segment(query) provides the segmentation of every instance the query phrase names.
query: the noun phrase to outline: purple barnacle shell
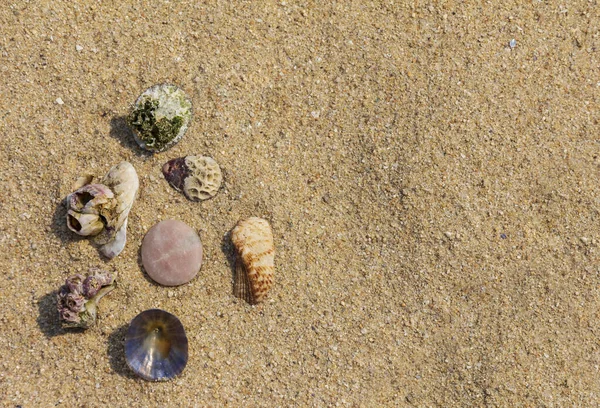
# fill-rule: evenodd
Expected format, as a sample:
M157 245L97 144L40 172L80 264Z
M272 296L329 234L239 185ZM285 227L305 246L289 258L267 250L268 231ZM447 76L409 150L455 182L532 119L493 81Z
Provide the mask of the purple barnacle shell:
M106 286L111 285L114 281L114 277L109 273L101 273L103 274L99 274L95 275L96 279L97 279L101 286Z
M66 298L65 301L65 305L71 310L78 313L79 312L83 310L86 302L86 298L82 295L78 293L69 293Z
M83 293L87 298L91 298L95 296L100 289L105 286L111 285L114 281L113 276L109 273L96 268L94 268L89 271L95 273L86 278L83 283Z
M83 293L87 298L91 298L96 295L102 286L102 284L101 284L96 276L89 276L84 280L83 285Z
M77 274L70 277L66 279L65 285L70 293L82 293L83 291L83 284L84 278L81 274Z
M61 308L59 311L59 315L62 320L69 323L76 324L80 323L80 318L78 313L71 310L67 308Z
M82 236L93 236L99 234L104 228L103 218L97 214L87 214L79 213L70 209L67 213L67 227L72 231Z
M115 205L111 201L114 197L114 193L107 186L100 184L87 184L67 196L67 203L70 209L83 213L90 214L99 214L99 208L104 205L108 204L113 207Z
M57 294L59 303L62 302L64 302L64 300L70 292L68 286L64 285L60 287L58 292Z

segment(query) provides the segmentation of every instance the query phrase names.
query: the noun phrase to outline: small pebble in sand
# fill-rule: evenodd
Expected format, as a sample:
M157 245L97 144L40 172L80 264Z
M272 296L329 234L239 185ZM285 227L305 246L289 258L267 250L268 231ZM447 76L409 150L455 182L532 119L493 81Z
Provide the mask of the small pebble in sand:
M175 220L164 220L153 226L144 237L141 248L142 263L145 270L152 279L161 285L174 286L185 284L194 278L200 269L202 262L202 245L199 237L195 231L185 223Z
M60 105L63 105L64 103L64 101L59 97L57 98L56 98L55 102Z
M511 39L509 43L509 47L512 49L514 49L516 46L516 41L515 39Z

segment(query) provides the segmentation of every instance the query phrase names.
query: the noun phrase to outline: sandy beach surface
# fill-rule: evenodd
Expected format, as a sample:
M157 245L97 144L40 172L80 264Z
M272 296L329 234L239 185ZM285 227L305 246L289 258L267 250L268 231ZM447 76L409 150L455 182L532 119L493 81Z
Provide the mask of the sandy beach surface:
M0 301L0 405L8 407L206 406L499 407L599 406L600 170L600 7L594 2L480 2L322 1L171 1L5 1L0 9ZM123 254L108 262L89 241L67 230L63 201L79 175L102 175L123 159L133 164L140 177L140 191L129 218L128 241ZM134 376L124 361L124 336L131 318L149 308L161 308L179 316L189 336L189 363L181 376L170 382L151 383ZM163 81L180 85L192 100L195 115L183 140L166 152L149 155L138 148L124 120L139 93ZM237 221L248 216L265 217L272 224L277 252L275 284L266 303L252 307L232 296L232 249L228 234ZM196 279L181 287L162 287L149 280L140 263L140 243L151 226L164 219L182 220L198 232L204 246L204 263ZM83 333L61 330L56 310L56 291L70 274L86 273L93 266L119 273L119 287L100 302L97 325ZM215 199L193 203L166 183L160 168L169 159L190 154L211 155L223 168L224 184Z

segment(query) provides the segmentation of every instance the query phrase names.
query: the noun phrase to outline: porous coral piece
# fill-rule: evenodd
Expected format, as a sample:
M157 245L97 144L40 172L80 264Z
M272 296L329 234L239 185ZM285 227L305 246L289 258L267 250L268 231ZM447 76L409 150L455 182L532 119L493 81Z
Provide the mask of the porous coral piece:
M162 171L165 178L173 187L179 191L183 191L187 198L193 201L200 201L212 198L217 194L222 182L222 172L217 162L210 157L204 156L185 156L187 157L178 158L171 160L164 165Z
M198 201L208 199L213 197L217 194L222 182L222 175L221 170L217 162L212 158L205 156L186 156L185 162L190 171L190 175L184 181L184 192L189 199Z

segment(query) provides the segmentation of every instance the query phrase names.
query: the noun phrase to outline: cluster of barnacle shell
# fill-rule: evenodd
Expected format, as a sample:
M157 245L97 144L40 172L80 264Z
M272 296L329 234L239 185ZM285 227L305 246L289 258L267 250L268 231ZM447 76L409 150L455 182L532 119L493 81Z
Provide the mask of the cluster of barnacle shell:
M139 187L138 175L130 163L122 162L115 166L99 181L88 175L80 178L66 199L68 228L79 235L91 237L106 257L113 258L123 250L126 242L127 220ZM183 325L176 316L159 309L151 309L138 314L131 322L126 336L125 351L127 364L135 373L147 380L168 380L180 374L188 361L188 342ZM192 115L191 103L182 90L172 84L162 84L149 88L137 100L127 120L140 147L153 152L164 151L179 141L185 132ZM274 266L274 250L273 235L269 223L262 218L252 217L238 222L231 232L236 258L234 281L234 295L253 305L264 301L273 284ZM58 293L58 312L63 327L90 328L96 321L98 301L116 287L115 277L107 272L95 269L88 277L79 274L69 277ZM222 174L219 165L211 157L190 155L167 161L162 170L166 180L176 189L184 193L192 201L206 200L216 195L222 183Z
M127 162L122 162L110 169L106 176L95 184L92 176L86 176L79 179L75 191L67 196L67 225L70 230L82 236L92 236L95 243L100 246L100 250L107 258L112 258L118 255L124 248L126 241L126 233L128 216L138 191L139 183L137 174L133 166Z
M101 298L115 288L116 284L114 276L107 272L100 270L93 270L89 276L85 277L83 275L77 274L67 278L65 283L58 291L57 300L59 316L63 327L70 328L89 328L95 323L97 314L97 305Z

